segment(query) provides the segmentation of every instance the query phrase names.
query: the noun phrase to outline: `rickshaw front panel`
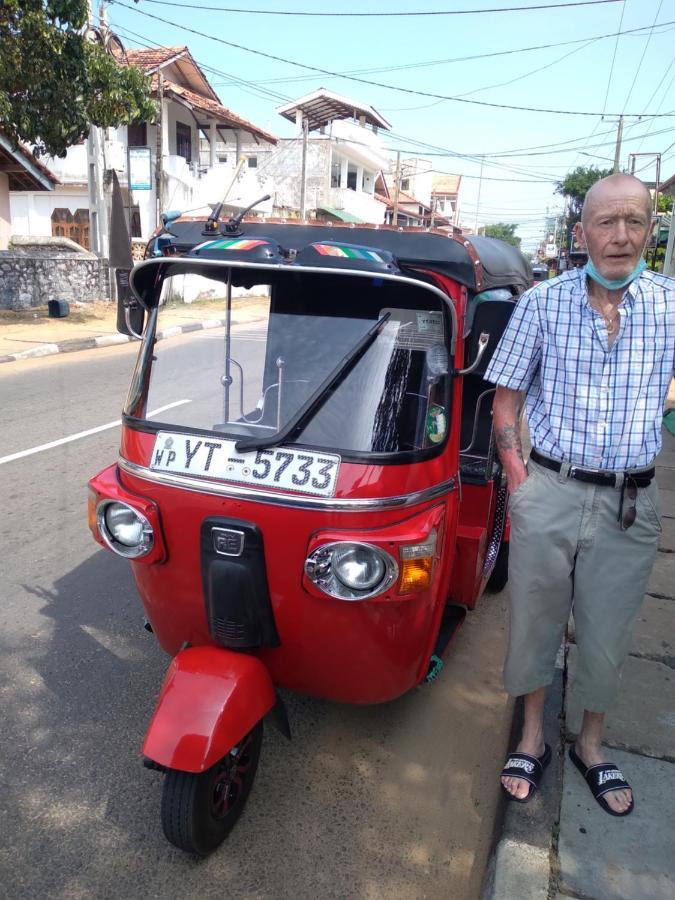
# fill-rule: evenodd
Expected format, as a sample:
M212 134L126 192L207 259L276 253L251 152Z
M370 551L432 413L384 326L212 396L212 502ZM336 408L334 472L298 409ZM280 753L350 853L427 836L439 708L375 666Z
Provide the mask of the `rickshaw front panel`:
M249 648L264 660L276 684L327 698L357 703L382 702L404 693L424 676L435 634L434 627L446 602L454 539L446 524L457 521L457 492L449 488L438 497L401 508L346 511L266 503L190 491L148 481L123 471L120 476L123 485L154 501L161 511L163 537L168 561L158 566L132 562L134 577L149 620L160 643L173 656L187 640L190 645L217 644L204 595L200 534L205 519L254 522L261 531L271 607L280 645ZM385 593L366 600L349 601L326 596L307 580L304 569L308 554L319 544L339 539L380 544L397 558L399 547L419 543L435 529L437 542L431 583L427 589L407 594L398 593L398 583ZM401 482L385 467L344 466L345 482L339 483L336 499L345 497L353 483L362 484L360 493L387 497L387 482L400 491ZM412 496L429 494L428 473L423 478L413 465L403 480Z

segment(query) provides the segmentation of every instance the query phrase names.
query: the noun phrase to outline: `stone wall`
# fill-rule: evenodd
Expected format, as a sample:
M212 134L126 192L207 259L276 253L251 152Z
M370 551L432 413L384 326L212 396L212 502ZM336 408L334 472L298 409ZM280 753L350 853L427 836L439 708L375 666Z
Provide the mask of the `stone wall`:
M70 302L90 302L100 299L110 299L110 280L107 260L98 257L66 239L34 238L14 238L9 250L0 251L0 309L26 309L44 305L51 299L64 299Z

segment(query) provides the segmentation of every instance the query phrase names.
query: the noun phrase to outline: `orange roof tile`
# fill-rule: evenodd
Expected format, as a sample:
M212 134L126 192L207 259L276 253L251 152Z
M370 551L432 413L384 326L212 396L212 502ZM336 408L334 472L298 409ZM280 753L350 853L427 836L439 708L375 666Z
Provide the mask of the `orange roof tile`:
M128 63L138 67L149 73L154 71L169 60L188 52L188 49L186 45L179 47L164 47L135 49L126 51L126 55Z
M171 93L187 101L190 105L222 120L228 126L248 131L253 134L272 144L277 144L278 138L255 125L249 121L238 116L222 105L212 100L173 82L164 80L164 94ZM156 90L156 84L153 80L153 91Z

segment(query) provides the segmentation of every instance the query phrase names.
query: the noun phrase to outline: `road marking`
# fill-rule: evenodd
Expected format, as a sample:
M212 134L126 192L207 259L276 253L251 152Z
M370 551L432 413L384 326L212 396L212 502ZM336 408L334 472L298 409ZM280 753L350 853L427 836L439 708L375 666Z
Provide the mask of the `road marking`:
M121 425L121 420L117 420L109 423L68 436L63 438L0 458L0 465L77 440ZM192 402L186 398L160 407L148 413L148 417L153 416L172 408Z

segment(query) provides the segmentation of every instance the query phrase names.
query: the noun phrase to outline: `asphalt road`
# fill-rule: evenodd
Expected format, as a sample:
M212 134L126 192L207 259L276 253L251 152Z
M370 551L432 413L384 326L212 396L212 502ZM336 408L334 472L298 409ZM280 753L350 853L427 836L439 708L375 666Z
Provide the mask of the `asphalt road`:
M120 429L110 426L51 447L43 445L114 423L119 418L136 351L125 346L5 365L0 371L0 722L0 898L243 898L257 900L334 898L463 900L478 897L491 840L498 799L498 775L509 734L511 709L500 689L500 667L505 637L505 598L488 594L461 631L437 682L379 708L352 708L285 693L294 739L289 743L270 728L266 730L258 776L245 813L225 845L209 859L199 862L166 844L159 822L161 775L142 768L138 752L169 659L142 627L142 612L126 562L94 545L86 526L86 481L116 457ZM190 334L169 341L162 352L186 354L200 337Z

